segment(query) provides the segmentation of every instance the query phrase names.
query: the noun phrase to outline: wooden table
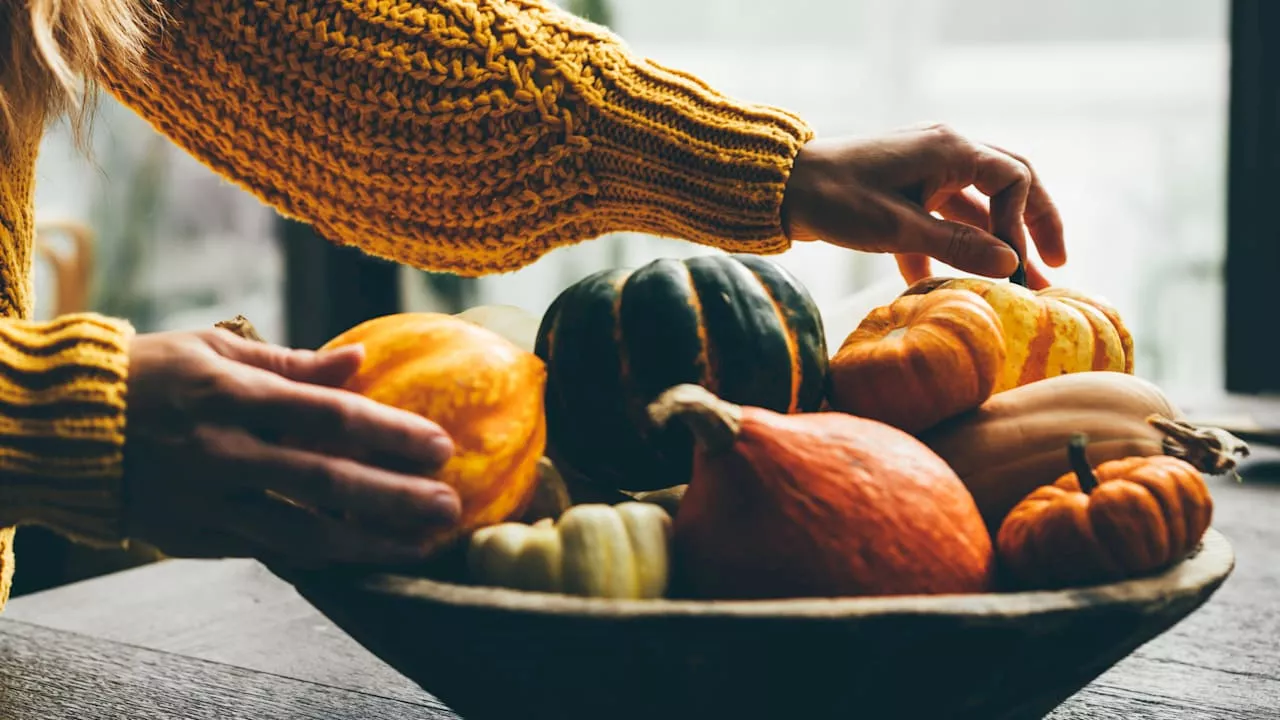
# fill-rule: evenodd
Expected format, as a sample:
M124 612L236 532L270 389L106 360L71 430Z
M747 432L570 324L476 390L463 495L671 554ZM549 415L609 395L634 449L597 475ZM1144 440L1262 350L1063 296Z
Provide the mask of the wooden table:
M125 718L274 720L288 718L435 719L456 717L434 698L368 653L307 604L287 585L253 561L169 561L13 600L0 623L0 718L18 720ZM1136 720L1280 718L1280 472L1273 466L1248 473L1242 486L1218 477L1211 480L1218 508L1214 523L1236 547L1237 567L1222 589L1199 611L1125 660L1052 713L1053 720L1130 718Z

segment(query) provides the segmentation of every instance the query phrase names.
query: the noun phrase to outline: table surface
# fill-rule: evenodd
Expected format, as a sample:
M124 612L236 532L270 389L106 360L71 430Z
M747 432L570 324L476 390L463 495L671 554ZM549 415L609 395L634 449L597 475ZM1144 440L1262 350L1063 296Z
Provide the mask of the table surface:
M261 565L247 560L197 561L171 560L12 600L0 623L0 719L120 718L276 720L286 718L438 719L456 717L437 700L359 646ZM1230 539L1238 556L1235 572L1206 606L1135 652L1049 715L1054 720L1085 718L1184 719L1280 718L1280 480L1273 465L1246 475L1242 485L1224 478L1210 478L1217 508L1214 525Z

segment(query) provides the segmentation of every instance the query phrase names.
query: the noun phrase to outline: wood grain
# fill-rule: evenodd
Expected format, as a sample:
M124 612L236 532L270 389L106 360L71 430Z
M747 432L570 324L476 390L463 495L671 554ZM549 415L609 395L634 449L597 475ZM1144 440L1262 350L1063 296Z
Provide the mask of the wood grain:
M0 717L28 720L81 720L146 718L150 720L331 720L335 718L359 718L363 720L456 720L456 716L430 701L409 702L273 675L6 620L0 623Z

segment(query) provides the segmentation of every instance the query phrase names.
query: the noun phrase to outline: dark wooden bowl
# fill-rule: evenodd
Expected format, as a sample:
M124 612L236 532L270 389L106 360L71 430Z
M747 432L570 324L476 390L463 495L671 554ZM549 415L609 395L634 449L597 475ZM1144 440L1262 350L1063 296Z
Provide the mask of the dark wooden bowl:
M984 720L1039 718L1144 643L1160 634L1203 604L1233 570L1235 556L1225 537L1210 529L1197 553L1160 575L1114 584L1055 592L738 602L613 601L472 587L396 575L337 578L330 574L281 573L310 601L358 641L452 708L466 720L581 720L757 718L811 720L830 718L980 718Z

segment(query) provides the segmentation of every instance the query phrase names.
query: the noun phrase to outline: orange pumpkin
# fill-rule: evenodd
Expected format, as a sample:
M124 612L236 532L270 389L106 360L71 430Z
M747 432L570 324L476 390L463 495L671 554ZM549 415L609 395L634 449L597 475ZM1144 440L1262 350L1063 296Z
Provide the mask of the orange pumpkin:
M344 388L383 403L422 415L440 425L453 439L455 454L433 477L456 488L462 503L461 519L453 526L441 529L427 544L441 546L461 534L520 515L530 501L539 478L538 466L546 445L546 423L543 400L546 373L543 361L495 332L461 318L437 313L400 313L376 318L355 326L325 344L325 349L363 343L366 360Z
M1088 371L1133 372L1132 338L1114 309L1098 300L1086 300L1083 295L1071 291L1050 289L1034 292L1020 285L979 278L935 278L921 280L904 291L903 296L926 294L942 290L969 290L981 296L1000 318L1006 341L1006 361L995 383L994 394L1039 380L1069 373Z
M832 409L882 422L913 433L932 427L942 420L978 406L990 396L1006 358L1006 348L1000 321L991 306L975 293L962 290L941 290L924 295L904 296L871 312L851 333L829 363L829 398Z
M995 564L993 545L973 499L948 465L911 435L882 423L838 412L787 414L725 402L700 386L685 384L669 389L648 407L649 415L659 427L680 421L696 439L691 479L679 504L674 526L673 550L680 593L699 598L768 598L985 592L991 589Z
M997 538L998 557L1012 579L1024 588L1052 589L1116 581L1160 570L1182 559L1197 546L1211 521L1214 503L1201 473L1185 460L1163 455L1115 459L1091 468L1086 456L1086 435L1077 434L1070 440L1068 454L1075 471L1064 475L1051 485L1038 488L1015 507L1001 525Z

